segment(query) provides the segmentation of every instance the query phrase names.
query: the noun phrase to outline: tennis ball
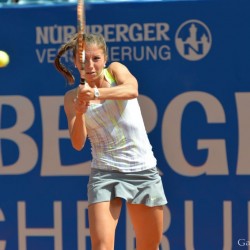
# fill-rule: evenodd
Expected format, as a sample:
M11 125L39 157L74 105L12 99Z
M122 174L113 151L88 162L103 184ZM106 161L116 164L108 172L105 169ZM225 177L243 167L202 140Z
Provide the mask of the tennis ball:
M9 56L6 52L2 51L0 51L0 69L2 67L6 67L9 63Z

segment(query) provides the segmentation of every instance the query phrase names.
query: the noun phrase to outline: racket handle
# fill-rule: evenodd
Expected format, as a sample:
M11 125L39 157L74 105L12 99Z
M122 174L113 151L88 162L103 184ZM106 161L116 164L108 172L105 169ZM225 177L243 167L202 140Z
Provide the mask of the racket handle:
M85 79L81 78L80 80L80 84L83 85L85 85Z

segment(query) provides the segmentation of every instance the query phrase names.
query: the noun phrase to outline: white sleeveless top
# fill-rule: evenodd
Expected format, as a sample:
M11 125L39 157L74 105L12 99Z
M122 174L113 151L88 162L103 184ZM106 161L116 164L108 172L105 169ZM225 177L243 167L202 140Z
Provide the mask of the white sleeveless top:
M93 157L91 167L99 169L110 170L117 170L123 172L134 172L156 167L156 160L153 154L151 145L148 138L143 121L139 105L137 99L133 99L131 100L106 100L100 104L91 104L88 109L85 115L87 132L91 143L92 157ZM106 68L105 70L105 76L111 87L116 85L115 81Z

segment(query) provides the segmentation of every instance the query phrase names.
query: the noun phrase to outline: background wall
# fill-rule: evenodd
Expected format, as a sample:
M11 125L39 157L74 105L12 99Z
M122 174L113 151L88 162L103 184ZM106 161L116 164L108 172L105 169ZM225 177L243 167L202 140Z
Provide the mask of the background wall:
M161 249L188 250L247 249L250 242L250 193L249 189L250 161L250 78L249 74L250 66L250 1L229 2L203 1L154 2L90 4L87 9L88 31L103 33L108 43L110 61L122 61L138 79L141 106L150 139L158 162L169 203L165 208L165 224ZM91 156L89 145L80 152L73 151L70 143L63 106L63 95L69 88L62 76L57 73L52 64L58 48L76 28L76 4L52 6L16 6L0 8L0 49L9 53L11 61L8 66L0 70L0 250L76 250L90 249L90 243L87 216L87 201L86 190ZM133 233L124 207L118 227L116 245L117 250L130 250L134 248ZM74 70L74 66L68 54L63 60Z

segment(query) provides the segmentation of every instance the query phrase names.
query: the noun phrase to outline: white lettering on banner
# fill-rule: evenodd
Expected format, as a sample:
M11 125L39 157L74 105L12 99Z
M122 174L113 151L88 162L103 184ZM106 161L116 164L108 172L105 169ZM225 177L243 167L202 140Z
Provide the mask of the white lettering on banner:
M0 240L0 250L5 250L6 248L6 241L2 240ZM0 222L4 222L5 221L5 217L3 212L1 208L0 211Z
M45 61L49 63L53 63L55 58L57 54L57 50L53 48L49 48L51 49L41 49L43 50L36 49L36 53L39 63L41 63L45 62Z
M103 35L110 49L110 53L109 58L119 61L127 60L124 53L136 54L128 51L128 46L122 45L130 42L129 46L137 47L141 43L142 47L149 48L155 46L159 54L165 56L159 56L156 60L171 60L170 52L171 48L167 44L171 39L169 34L170 26L167 22L157 22L155 23L142 23L120 24L116 23L106 24L95 24L86 26L86 31L92 33L99 33ZM175 42L176 48L180 55L187 60L195 61L196 60L200 60L206 56L210 50L212 45L212 36L208 26L204 23L196 19L192 19L182 23L175 33ZM39 45L57 45L65 43L69 38L71 36L76 33L76 27L69 25L60 26L56 24L52 26L36 26L36 44ZM53 62L53 54L51 54L50 60L45 61L41 59L45 56L45 51L36 50L37 56L40 63L46 62L51 63ZM154 57L144 58L142 52L139 60L138 57L132 57L128 60L133 60L138 61L154 59ZM125 52L116 54L116 49L112 49L113 47L117 48L115 43L119 43L121 46L119 50ZM169 55L166 58L166 47ZM47 47L45 48L49 51Z
M205 163L199 167L191 165L186 159L182 147L181 134L182 118L185 108L189 103L196 102L203 108L207 118L207 123L225 123L225 113L222 104L215 97L208 93L195 91L196 92L186 92L174 98L169 104L164 113L162 123L162 143L164 155L170 167L176 172L181 175L188 176L198 176L203 174L212 175L229 175L225 139L198 139L197 144L197 149L208 149L208 155ZM31 171L35 166L38 160L38 148L34 138L25 133L34 123L35 112L32 104L28 98L21 96L0 96L0 112L4 105L9 106L15 110L16 116L16 122L12 127L0 129L0 138L4 140L9 140L13 142L17 145L19 152L17 161L11 165L4 165L3 147L0 148L0 175L12 175L25 174ZM61 155L59 142L60 138L69 139L69 133L65 130L59 130L59 110L63 103L63 96L58 97L50 96L40 96L42 128L42 141L41 172L41 176L53 176L88 175L90 171L90 161L79 164L69 165L66 167L61 165ZM248 114L246 108L250 103L250 93L236 93L236 104L238 113L239 143L238 158L236 175L249 175L250 171L248 163L250 161L249 154L249 145L250 123ZM151 131L157 126L157 108L151 99L146 103L150 103L150 107L147 106L147 110L152 110L153 119L148 121L149 118L145 119L146 127Z
M2 117L2 110L4 105L12 107L16 113L16 123L12 127L0 129L0 138L2 139L9 140L16 143L18 147L19 152L18 159L12 165L4 166L3 159L2 150L0 147L0 175L14 175L25 174L33 169L38 159L38 149L36 144L34 140L29 136L24 133L26 131L33 125L35 112L32 104L28 98L21 96L1 96L0 101L0 114Z
M68 130L59 130L59 111L63 104L63 96L44 96L40 98L40 102L42 119L42 150L43 154L41 158L41 176L72 176L89 175L90 171L90 161L73 165L70 165L66 167L61 165L61 155L59 141L62 138L69 139L69 135ZM14 108L18 116L18 122L14 128L2 129L0 131L0 138L10 139L14 142L19 145L19 149L20 153L18 162L13 167L9 166L7 168L3 165L3 161L0 161L0 174L20 174L29 172L33 169L38 159L38 151L35 143L32 138L22 132L31 126L34 121L34 109L31 102L29 102L27 98L19 96L12 97L10 96L1 96L0 101L1 107L4 105L8 105ZM154 103L151 99L141 95L139 100L143 107L151 108L152 117L145 116L146 126L149 132L155 127L157 120L157 111ZM149 112L142 108L143 113Z
M223 235L224 242L223 245L224 245L223 249L233 249L232 246L232 227L233 229L232 222L232 202L230 201L224 201L223 204L223 225L224 223L223 230L224 228Z
M224 237L223 244L223 248L221 249L233 249L232 246L233 237L232 236L233 232L232 227L232 202L230 201L223 201L223 239ZM194 238L195 240L194 232L196 231L194 228L194 214L193 201L185 201L185 249L196 249L195 245L194 244ZM248 230L250 233L250 224L248 224ZM202 228L206 228L205 226Z
M61 158L61 154L59 148L59 139L64 138L69 139L69 133L67 129L63 130L59 130L59 119L60 109L63 105L63 96L49 96L47 97L40 97L41 110L42 114L43 141L43 146L42 150L43 154L41 166L41 176L64 176L77 175L75 176L84 175L89 175L90 171L90 162L80 163L72 166L63 167L60 160Z
M169 23L145 23L141 24L137 23L133 23L129 25L127 24L115 24L93 25L87 25L86 30L92 33L102 33L107 43L108 42L138 42L159 41L170 41L170 38L167 33L169 32ZM51 26L36 26L36 44L40 45L43 44L61 44L67 42L70 36L72 36L76 31L76 27L71 25L60 26L58 25Z
M87 25L86 32L99 33L103 35L107 43L119 43L121 42L126 43L130 42L135 43L148 43L137 48L136 45L132 46L124 46L118 47L112 44L109 47L109 58L113 61L123 61L127 59L131 61L133 60L137 61L148 60L162 60L166 61L171 59L170 48L168 45L156 45L151 43L156 42L166 42L171 40L168 34L169 30L169 24L161 22L159 23L133 23L129 25L127 24L105 24ZM36 26L36 45L40 46L35 50L39 63L53 63L57 52L58 48L48 48L48 45L59 45L65 43L76 31L76 27L69 25L62 26L58 25L51 26ZM72 58L67 57L66 62L72 61Z
M250 128L249 109L246 107L250 107L250 93L236 93L235 95L236 97L238 121L239 133L239 137L238 141L239 141L237 169L237 174L240 175L250 175L250 169L249 165L250 159L250 149L249 144L250 132Z
M55 25L53 26L37 26L36 29L36 44L61 44L67 42L70 36L72 36L76 31L76 27L72 25L68 25L62 26Z
M182 150L181 131L182 119L183 113L187 105L192 102L198 102L203 107L206 114L208 123L225 123L225 115L222 104L213 96L204 92L187 92L176 97L171 101L166 110L163 118L162 127L162 141L163 149L166 159L173 170L181 175L190 176L196 176L204 174L211 175L229 175L226 151L226 144L224 139L209 139L205 140L199 139L197 145L197 149L207 149L208 153L207 160L202 166L196 167L193 166L186 161L184 154Z
M108 54L111 61L118 61L120 60L125 61L123 60L132 61L147 61L152 60L156 61L159 60L166 61L171 59L171 54L170 47L166 45L161 46L120 46L122 47L117 46L113 46L108 50Z
M156 61L160 60L165 61L171 60L171 49L168 45L156 46L150 46L144 45L146 46L110 46L108 49L108 58L110 58L110 61L149 61L151 60ZM55 58L58 50L54 48L44 49L36 49L35 52L37 56L39 63L54 63ZM62 57L66 63L73 63L73 58L71 54L66 52Z
M60 25L56 25L52 26L37 26L36 29L36 44L40 46L43 45L60 45L68 41L68 40L76 31L76 27L72 25L58 26ZM36 48L35 52L37 56L39 63L53 63L56 56L59 48L48 48L47 46L45 47L40 48L42 49ZM72 56L71 54L67 52L61 57L63 58L65 62L73 62Z
M193 202L191 201L185 201L185 217L184 215L185 221L185 247L188 249L195 249L194 246L193 240L194 238L194 231L193 220L194 222L193 215Z
M86 238L89 237L90 237L90 232L89 228L86 227L87 223L86 212L88 209L88 202L86 201L78 201L77 204L77 234L78 250L83 250L87 249L87 243Z
M88 26L87 30L91 32L103 34L107 42L134 42L132 43L141 42L168 41L171 41L167 33L169 32L169 24L165 23L146 23L142 24L134 23L130 25L124 24L117 24L95 25ZM171 59L171 51L170 46L166 45L146 45L136 46L137 45L129 46L119 46L111 45L108 51L108 55L111 61L138 61L161 60L166 61Z
M170 41L170 38L167 33L169 32L169 23L144 23L143 24L137 23L133 23L129 25L127 24L115 24L93 25L87 25L86 31L91 33L101 33L104 37L107 42L135 42L166 41Z
M43 62L53 63L57 53L57 49L53 48L48 48L50 49L40 49L42 50L37 49L35 50L39 63L45 63ZM65 61L63 62L69 63L73 63L73 58L70 52L68 51L61 56L61 58Z
M54 228L27 228L26 225L26 203L24 202L18 202L18 240L19 250L27 250L27 238L30 237L38 237L36 236L43 237L53 237L54 239L54 250L62 250L63 248L62 233L62 207L61 202L54 202Z

